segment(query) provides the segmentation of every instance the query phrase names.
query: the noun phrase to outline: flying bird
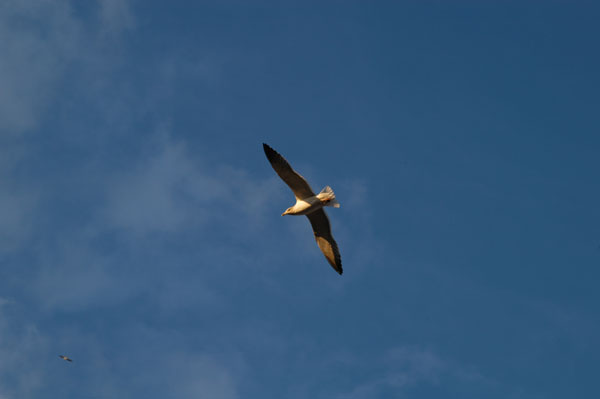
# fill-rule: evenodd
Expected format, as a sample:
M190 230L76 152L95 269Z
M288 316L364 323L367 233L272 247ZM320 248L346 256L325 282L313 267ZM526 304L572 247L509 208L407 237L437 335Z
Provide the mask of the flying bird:
M306 180L290 166L286 159L269 146L263 143L263 149L272 167L282 180L290 187L294 194L296 199L295 205L287 209L282 215L306 215L310 221L315 237L317 243L330 265L341 275L343 272L341 259L337 244L332 235L329 220L323 208L323 207L328 206L339 208L340 204L336 199L333 190L327 185L319 194L315 194Z
M68 357L63 355L59 355L60 358L66 361L70 362L74 361Z

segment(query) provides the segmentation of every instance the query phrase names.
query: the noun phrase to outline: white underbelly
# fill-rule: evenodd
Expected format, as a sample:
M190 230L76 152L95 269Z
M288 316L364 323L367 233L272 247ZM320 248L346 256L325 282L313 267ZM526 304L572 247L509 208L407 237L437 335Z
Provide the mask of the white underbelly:
M292 214L297 215L305 215L313 212L323 207L322 202L315 196L301 200L297 200L296 204L294 205Z

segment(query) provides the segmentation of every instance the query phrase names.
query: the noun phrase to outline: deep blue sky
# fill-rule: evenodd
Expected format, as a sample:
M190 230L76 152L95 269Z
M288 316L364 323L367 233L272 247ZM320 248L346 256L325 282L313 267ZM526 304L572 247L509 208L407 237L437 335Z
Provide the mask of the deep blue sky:
M109 0L88 2L8 0L0 8L0 398L280 398L351 399L384 398L600 398L597 380L600 327L600 228L599 7L591 2L333 2L143 1ZM276 177L261 149L264 141L281 153L318 189L331 185L343 207L327 210L342 254L345 275L336 275L318 250L306 218L279 216L294 201L290 190ZM58 358L60 353L75 359L71 365Z

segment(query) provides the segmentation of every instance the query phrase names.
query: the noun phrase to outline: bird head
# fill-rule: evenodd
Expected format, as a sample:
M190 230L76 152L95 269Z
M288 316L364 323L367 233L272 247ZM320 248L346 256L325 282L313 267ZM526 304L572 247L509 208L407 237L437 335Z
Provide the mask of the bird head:
M282 216L287 215L285 214L290 214L292 211L292 207L291 207L287 209L286 210L283 214L282 212Z

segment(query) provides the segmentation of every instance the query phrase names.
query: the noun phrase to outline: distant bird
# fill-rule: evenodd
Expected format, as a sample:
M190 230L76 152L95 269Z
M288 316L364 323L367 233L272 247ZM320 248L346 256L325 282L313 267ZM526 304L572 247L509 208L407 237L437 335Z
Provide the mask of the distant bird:
M282 156L269 146L263 143L263 148L266 155L273 168L280 177L291 189L296 197L296 201L295 205L287 209L282 215L306 215L311 223L315 238L319 247L332 267L341 275L343 272L341 259L337 244L332 235L329 221L323 207L328 206L339 208L340 204L336 199L333 190L327 185L319 194L315 195L308 183L301 175L296 172Z
M63 355L59 355L60 358L66 361L70 362L74 361L68 357Z

